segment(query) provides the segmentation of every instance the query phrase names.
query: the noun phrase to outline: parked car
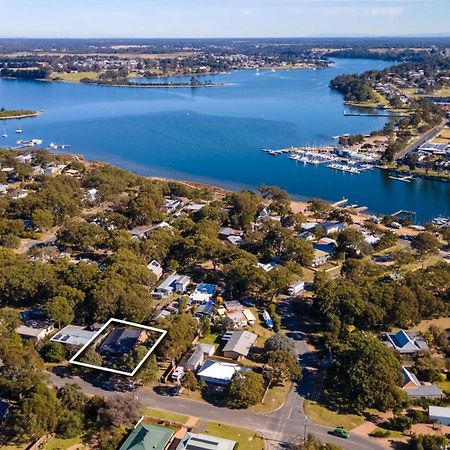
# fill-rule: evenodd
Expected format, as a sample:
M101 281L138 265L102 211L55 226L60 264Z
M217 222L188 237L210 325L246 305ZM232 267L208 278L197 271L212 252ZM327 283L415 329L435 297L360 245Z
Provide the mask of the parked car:
M335 436L340 437L346 439L350 437L350 433L346 431L343 427L338 427L334 429L333 433Z

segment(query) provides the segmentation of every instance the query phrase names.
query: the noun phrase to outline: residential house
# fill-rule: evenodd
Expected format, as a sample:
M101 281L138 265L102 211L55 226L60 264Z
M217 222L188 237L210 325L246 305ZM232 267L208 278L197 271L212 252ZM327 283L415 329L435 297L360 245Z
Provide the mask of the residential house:
M23 155L18 155L16 158L17 161L22 164L30 163L33 159L33 155L29 154L25 154Z
M11 198L15 200L20 199L22 199L28 196L28 192L26 190L22 189L18 188L20 189L15 189L9 192L10 199Z
M190 371L196 372L200 366L202 366L205 360L205 356L212 356L215 352L215 346L211 344L197 344L194 350L190 352L187 352L178 365L178 367L182 367L185 371L183 372Z
M400 330L396 333L386 333L387 340L385 342L388 347L393 349L401 354L415 354L424 351L429 350L428 346L419 333L408 333L404 330Z
M237 310L230 310L232 311L226 310L224 311L224 315L230 319L234 322L236 328L243 328L247 326L248 326L248 321L243 311L243 309L239 309Z
M189 204L182 210L189 212L187 213L192 213L197 212L204 208L205 206L205 204L201 204L191 203L193 204Z
M147 332L141 329L120 328L116 328L110 332L101 345L99 349L99 353L109 355L118 356L128 354L134 349L135 345L145 342L148 337Z
M238 301L227 301L223 303L225 307L217 310L218 314L222 316L226 316L234 322L236 328L243 328L249 325L249 318L253 323L256 319L249 309L246 314L244 313L245 307Z
M250 309L246 308L242 310L242 312L245 317L247 321L247 324L251 326L255 324L256 322L256 318Z
M304 231L300 233L299 232L298 237L307 241L311 241L315 240L315 235L313 232L309 231Z
M263 270L267 273L274 269L276 267L276 263L275 262L271 262L266 264L262 263L258 263L258 267L262 269Z
M158 281L162 276L163 274L163 269L160 263L155 260L152 260L147 266L147 267L157 278Z
M428 410L429 420L443 425L450 425L450 407L429 406L429 412Z
M195 304L200 305L206 303L211 300L216 290L217 286L212 284L204 283L199 283L196 287L195 291L190 295L189 300L189 304Z
M177 199L166 199L165 202L164 210L168 213L173 214L182 204L181 200Z
M315 249L312 262L311 267L315 268L320 266L326 264L330 257L330 254L327 253L323 251L316 249Z
M402 389L407 393L410 398L417 399L423 398L432 399L438 399L442 398L443 394L441 390L437 385L431 384L423 384L419 381L415 375L406 368L402 366L402 374L404 379L404 383Z
M178 275L177 273L173 273L173 274L166 278L153 292L153 296L159 298L163 298L167 297L175 292L179 292L184 293L191 282L190 277L182 275Z
M305 289L305 281L299 280L290 285L288 288L288 294L291 296L297 295L297 294Z
M325 221L320 223L319 222L318 226L323 229L324 229L327 236L334 233L338 233L342 231L347 228L347 224L345 223L337 222Z
M43 339L54 331L54 325L48 321L32 320L27 320L24 324L20 325L15 331L22 337L26 339L30 339L34 340L39 341Z
M198 306L195 312L195 316L199 318L204 317L212 317L214 313L214 310L215 306L213 301L209 301L207 302L202 304Z
M301 229L302 231L306 231L313 232L314 230L319 224L318 222L306 222L301 224Z
M140 226L134 227L130 232L132 236L133 239L144 239L147 235L147 233L151 231L152 227L151 225L142 225Z
M241 230L237 230L230 227L221 227L218 233L220 238L224 240L228 239L228 237L233 236L241 236L243 235L243 231Z
M156 321L165 319L166 318L171 316L171 312L165 309L161 309L155 311L151 318L151 320L156 322Z
M231 440L217 437L207 434L201 434L189 432L181 439L181 441L175 450L234 450L236 446L236 441Z
M227 239L230 243L236 246L238 246L243 243L243 238L241 236L237 236L233 235L234 236L229 236Z
M228 385L235 373L242 371L247 371L251 369L240 366L236 364L212 360L207 360L200 369L197 374L204 382L213 384L224 385Z
M59 343L67 345L82 346L86 344L96 333L96 331L86 329L86 327L82 326L72 325L68 325L57 332L50 340L50 341Z
M224 356L232 359L239 360L247 356L251 349L257 338L256 334L246 331L234 331L231 335L223 348L223 352Z
M174 439L174 431L170 428L147 424L140 422L135 427L125 441L119 448L119 450L167 450Z

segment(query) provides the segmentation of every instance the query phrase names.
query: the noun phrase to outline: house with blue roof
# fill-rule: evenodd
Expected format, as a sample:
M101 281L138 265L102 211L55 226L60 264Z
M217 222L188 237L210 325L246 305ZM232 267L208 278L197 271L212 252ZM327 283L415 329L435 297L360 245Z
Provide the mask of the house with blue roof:
M409 333L403 330L399 330L398 332L394 333L386 333L386 345L390 348L402 354L415 354L420 352L430 350L427 344L420 335L419 333Z
M203 283L199 283L196 287L194 292L190 295L189 300L189 304L195 304L200 305L209 302L213 297L216 291L217 286L213 284Z

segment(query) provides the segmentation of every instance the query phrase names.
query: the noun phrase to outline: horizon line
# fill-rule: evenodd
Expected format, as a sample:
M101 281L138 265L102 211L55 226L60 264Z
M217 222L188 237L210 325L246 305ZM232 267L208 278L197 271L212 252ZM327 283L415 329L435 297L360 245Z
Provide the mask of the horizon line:
M52 40L59 39L67 39L80 40L84 39L101 40L182 40L206 40L217 39L221 40L244 39L309 39L313 38L318 39L325 39L342 38L346 39L359 38L365 38L369 39L374 38L450 38L450 31L446 33L431 34L386 34L374 35L360 34L351 34L347 35L343 34L317 35L289 36L233 36L187 37L148 37L130 36L126 37L98 36L56 36L52 37L36 36L0 36L0 39L25 39L29 40L36 39Z

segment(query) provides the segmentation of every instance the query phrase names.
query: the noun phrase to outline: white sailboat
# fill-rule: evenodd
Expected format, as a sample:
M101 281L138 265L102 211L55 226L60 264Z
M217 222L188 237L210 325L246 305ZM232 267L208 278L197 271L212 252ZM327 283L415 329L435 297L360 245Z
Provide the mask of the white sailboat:
M2 135L3 138L7 138L8 136L7 131L6 133L6 129L4 129L4 133Z
M20 121L19 123L19 124L18 128L14 131L18 134L22 134L23 132L23 130L20 125Z

